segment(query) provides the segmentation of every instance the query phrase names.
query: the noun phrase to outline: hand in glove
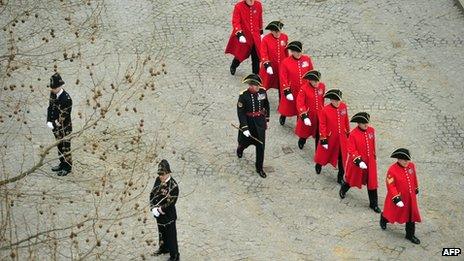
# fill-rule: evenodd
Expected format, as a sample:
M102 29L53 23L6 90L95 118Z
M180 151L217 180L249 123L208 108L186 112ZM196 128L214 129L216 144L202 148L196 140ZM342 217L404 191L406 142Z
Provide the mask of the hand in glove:
M159 217L160 215L159 210L158 212L158 208L153 208L151 211L155 217Z
M359 164L359 167L362 169L367 169L367 166L365 162L361 161Z
M47 127L51 129L55 128L54 127L52 123L53 122L47 122Z
M243 131L244 136L248 137L252 136L251 135L249 130L244 130L246 131Z
M293 95L290 93L286 95L286 98L291 101L295 100L294 99Z
M404 203L401 201L400 201L396 203L397 206L401 208L404 207Z
M273 70L271 66L270 66L268 67L267 67L266 71L269 75L273 75Z
M240 36L239 37L239 42L244 44L245 43L247 42L245 37L242 35Z
M328 143L326 139L322 139L324 140L321 140L321 144L323 148L327 150L328 148Z
M309 118L305 118L304 120L304 124L308 126L311 126L311 122Z

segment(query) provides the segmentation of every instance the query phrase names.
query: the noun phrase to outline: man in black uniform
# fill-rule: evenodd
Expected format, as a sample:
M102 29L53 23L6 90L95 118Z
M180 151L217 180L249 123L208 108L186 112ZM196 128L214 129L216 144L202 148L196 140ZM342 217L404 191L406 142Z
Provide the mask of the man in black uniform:
M242 92L239 97L237 105L237 112L240 123L240 129L238 135L238 146L236 152L240 159L243 155L243 151L250 145L255 145L256 149L256 162L255 164L257 173L263 178L266 178L266 174L263 169L264 154L265 146L265 133L269 119L269 102L267 98L266 90L262 86L262 80L257 74L251 74L244 78L243 82L249 85L248 89Z
M59 74L56 73L50 77L50 84L49 86L51 89L48 109L47 112L47 126L52 130L56 140L60 141L57 146L60 163L59 165L52 168L52 171L56 171L59 176L66 176L71 172L72 168L71 145L71 140L67 137L72 131L71 115L72 105L72 100L68 93L63 88L64 82Z
M171 177L170 172L171 174L170 165L164 158L158 165L158 177L157 177L153 188L150 194L150 209L157 221L159 234L159 249L153 254L157 256L163 254L170 253L170 261L179 260L178 244L177 240L176 221L177 217L175 205L179 194L179 190L177 182Z

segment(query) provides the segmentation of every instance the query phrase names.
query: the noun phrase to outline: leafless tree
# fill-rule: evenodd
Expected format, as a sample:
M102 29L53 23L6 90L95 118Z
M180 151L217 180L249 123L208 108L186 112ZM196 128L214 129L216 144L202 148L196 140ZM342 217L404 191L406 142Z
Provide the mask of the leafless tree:
M137 248L136 243L145 238L147 246L155 244L153 235L147 235L143 227L150 216L145 205L150 177L139 173L150 173L149 167L157 160L157 151L165 145L162 137L156 133L148 133L144 131L145 120L142 115L146 100L156 92L156 79L167 73L161 57L152 58L146 49L129 54L108 53L102 32L105 26L100 15L105 12L105 3L83 0L61 1L14 1L0 0L0 81L1 85L0 106L1 158L0 173L0 259L9 258L14 260L35 259L41 260L82 259L114 259L123 253ZM56 143L51 132L45 125L46 119L45 114L49 96L48 79L55 72L60 72L66 82L65 89L69 91L74 103L72 117L74 130L67 138L72 139L73 173L65 177L58 177L50 171L50 165L57 163Z

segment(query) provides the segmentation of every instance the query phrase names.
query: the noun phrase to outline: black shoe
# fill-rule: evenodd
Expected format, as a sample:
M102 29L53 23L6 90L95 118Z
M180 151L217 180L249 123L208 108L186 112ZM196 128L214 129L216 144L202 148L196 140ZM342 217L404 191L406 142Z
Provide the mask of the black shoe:
M303 149L304 146L306 142L306 139L302 138L301 137L298 141L298 145L299 149Z
M381 209L377 206L370 206L370 207L373 211L377 213L381 213Z
M267 176L265 172L263 171L265 170L260 169L262 170L257 170L257 172L262 178L266 178Z
M67 170L63 169L57 172L58 177L59 176L67 176L71 171L72 170Z
M346 193L343 188L342 186L339 191L339 195L341 199L344 199L346 195Z
M231 75L235 75L236 69L236 68L231 66L230 69L230 71Z
M171 256L169 259L169 261L179 261L180 259L180 254L177 254L177 255L173 257Z
M286 116L280 116L279 121L280 125L284 125L286 120Z
M320 164L316 164L315 167L316 174L320 174L321 172L322 166Z
M407 239L413 243L416 244L420 244L420 240L416 237L414 235L412 236L406 236L406 240Z
M156 256L157 256L169 253L169 251L167 250L161 249L159 249L155 251L153 255Z
M379 223L382 230L385 230L387 227L387 222L383 217L382 215L381 215Z
M237 147L236 152L236 154L238 158L242 158L243 154L243 147L242 149L239 145L239 147Z
M62 166L60 165L58 165L51 168L51 170L55 172L61 171L62 170Z

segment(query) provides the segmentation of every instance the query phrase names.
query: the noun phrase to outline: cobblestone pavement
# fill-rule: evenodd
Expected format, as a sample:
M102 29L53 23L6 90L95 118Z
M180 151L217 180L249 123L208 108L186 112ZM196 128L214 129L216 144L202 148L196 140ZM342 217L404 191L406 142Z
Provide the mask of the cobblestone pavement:
M313 170L313 142L308 142L303 150L299 150L293 133L294 119L288 119L285 127L279 126L276 112L277 92L269 91L272 113L267 138L265 164L268 178L262 179L254 171L254 148L248 149L240 160L235 157L236 131L229 124L237 122L235 105L239 92L244 89L239 80L252 70L249 60L239 67L235 76L228 74L231 58L223 53L230 31L230 17L234 1L193 0L173 1L141 1L107 1L102 16L105 26L101 36L109 53L118 52L122 61L138 52L165 60L168 74L158 79L156 92L148 95L139 113L145 118L145 131L165 137L166 146L157 154L168 159L181 188L181 197L178 202L178 235L182 260L299 260L370 259L432 260L440 259L442 247L464 247L464 196L463 192L464 114L462 96L464 89L464 16L453 0L430 1L426 0L403 1L397 0L309 1L265 0L264 5L265 22L281 19L291 40L302 40L305 52L312 56L314 62L328 88L342 89L351 115L362 110L369 111L378 136L379 200L382 208L385 195L384 174L391 161L389 154L400 145L409 148L417 165L420 188L419 200L423 222L417 225L416 234L422 243L416 246L405 240L403 225L390 225L386 232L378 227L379 216L368 208L367 191L352 189L343 201L339 200L335 169L325 168L319 177ZM155 222L148 218L149 234L132 241L126 237L111 238L120 248L111 249L113 259L136 259L156 248L142 243L156 233ZM101 61L108 66L109 76L118 57ZM135 221L126 226L140 230L140 222ZM70 83L74 81L71 67L66 69ZM68 87L78 104L79 94ZM142 196L140 204L147 204Z

